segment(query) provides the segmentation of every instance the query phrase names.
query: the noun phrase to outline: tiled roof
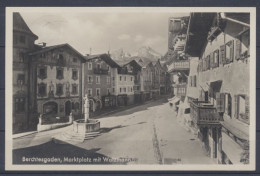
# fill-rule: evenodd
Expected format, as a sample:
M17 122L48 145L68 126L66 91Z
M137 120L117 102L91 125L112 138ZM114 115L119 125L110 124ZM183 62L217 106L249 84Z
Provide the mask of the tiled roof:
M113 68L119 68L120 66L107 54L100 54L96 55L93 55L85 56L86 61L89 61L93 59L99 58L101 59Z
M37 39L38 39L38 36L33 33L28 26L20 14L21 13L15 12L13 14L13 30L16 31L23 32L33 36Z
M85 61L85 57L75 49L71 46L69 44L65 43L65 44L56 45L45 47L33 52L29 53L29 55L33 55L47 52L58 48L65 47L69 48L70 49L75 52L78 56L80 56L83 61Z

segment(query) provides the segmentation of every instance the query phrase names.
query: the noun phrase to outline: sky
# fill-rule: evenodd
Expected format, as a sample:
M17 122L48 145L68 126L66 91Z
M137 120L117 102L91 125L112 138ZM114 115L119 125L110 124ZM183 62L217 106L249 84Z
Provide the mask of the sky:
M117 12L103 12L99 13L91 12L58 12L45 13L39 12L21 12L22 16L29 27L39 38L35 43L46 42L48 47L49 46L57 44L68 43L77 50L84 55L89 53L94 54L106 53L109 49L112 52L121 48L130 53L133 54L142 46L149 46L161 54L165 54L167 50L168 40L168 17L175 17L186 16L189 14L162 12L164 13L145 12L147 13L137 12L129 12L125 13Z

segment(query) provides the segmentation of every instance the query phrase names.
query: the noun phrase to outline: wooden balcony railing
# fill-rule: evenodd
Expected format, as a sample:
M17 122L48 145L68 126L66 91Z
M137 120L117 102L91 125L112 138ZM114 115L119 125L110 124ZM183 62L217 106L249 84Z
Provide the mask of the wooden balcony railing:
M185 70L189 70L190 68L190 64L189 60L180 60L182 61L173 62L170 66L169 64L168 70L172 71Z
M182 83L180 84L176 84L173 86L177 88L177 93L175 94L179 97L186 96L187 84L186 83Z
M108 74L108 70L106 69L94 68L94 74L102 74L107 75Z
M190 106L191 116L195 124L196 123L198 125L206 125L215 124L219 124L219 122L223 120L222 116L219 115L216 108L211 104L207 102L203 101L199 101L195 100L194 101L190 101Z

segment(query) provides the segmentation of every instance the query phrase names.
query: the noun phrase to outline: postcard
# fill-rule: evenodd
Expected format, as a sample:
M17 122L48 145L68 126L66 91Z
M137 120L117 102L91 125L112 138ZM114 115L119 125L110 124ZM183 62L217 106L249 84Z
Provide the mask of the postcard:
M6 126L5 170L82 170L86 171L105 170L125 170L129 171L144 170L192 170L242 170L255 170L256 136L256 116L255 112L256 100L256 8L246 7L197 8L172 7L31 7L6 7L6 56L5 60L6 78Z

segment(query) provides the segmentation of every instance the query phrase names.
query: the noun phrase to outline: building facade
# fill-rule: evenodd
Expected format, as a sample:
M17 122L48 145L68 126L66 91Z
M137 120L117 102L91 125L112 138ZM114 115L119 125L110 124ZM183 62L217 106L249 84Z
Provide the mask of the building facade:
M13 118L13 133L15 133L28 130L32 130L36 128L37 119L34 119L30 114L31 108L29 105L30 90L29 89L30 85L29 78L29 58L27 53L35 50L38 48L34 43L38 38L29 28L22 17L19 13L13 13Z
M200 138L203 142L206 149L211 157L216 159L219 163L230 164L235 164L248 163L249 159L249 116L249 85L250 39L249 14L215 13L206 14L196 13L192 13L188 34L194 33L194 36L188 36L188 40L186 46L186 52L190 55L199 58L197 75L192 75L197 77L198 99L190 101L191 111L191 115L195 125L197 126ZM203 21L203 27L201 24Z
M108 54L101 54L99 55L86 56L86 62L84 65L84 95L88 95L90 99L90 109L93 113L94 112L103 108L107 108L116 106L116 88L117 81L115 80L117 75L117 70L120 66L112 60Z
M82 63L85 61L83 56L68 44L59 45L44 47L39 50L29 53L30 59L30 63L29 78L31 83L30 88L30 106L33 110L33 112L37 112L42 115L43 118L57 118L55 117L63 118L69 116L71 112L72 114L80 117L82 111Z

